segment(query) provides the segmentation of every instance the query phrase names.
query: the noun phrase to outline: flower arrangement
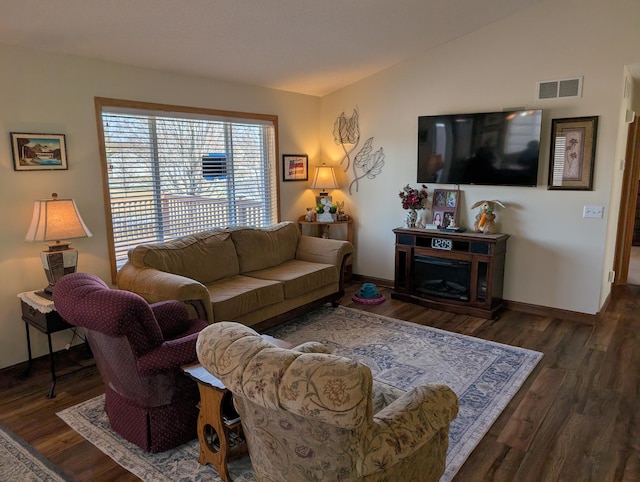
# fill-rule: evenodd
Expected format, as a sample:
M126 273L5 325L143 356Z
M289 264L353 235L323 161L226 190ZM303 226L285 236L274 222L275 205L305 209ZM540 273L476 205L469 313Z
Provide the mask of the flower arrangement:
M411 188L408 183L399 194L402 201L402 206L404 210L413 209L422 209L426 207L426 203L428 198L427 186L423 184L421 189L417 189Z

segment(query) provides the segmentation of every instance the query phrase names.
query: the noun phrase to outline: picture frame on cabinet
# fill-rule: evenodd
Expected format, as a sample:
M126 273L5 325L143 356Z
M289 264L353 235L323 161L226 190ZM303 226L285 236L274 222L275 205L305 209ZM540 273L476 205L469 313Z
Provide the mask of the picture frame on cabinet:
M454 220L454 226L458 219L458 208L460 200L460 191L458 190L435 189L434 191L432 205L432 224L438 225L438 228L448 228L452 220Z

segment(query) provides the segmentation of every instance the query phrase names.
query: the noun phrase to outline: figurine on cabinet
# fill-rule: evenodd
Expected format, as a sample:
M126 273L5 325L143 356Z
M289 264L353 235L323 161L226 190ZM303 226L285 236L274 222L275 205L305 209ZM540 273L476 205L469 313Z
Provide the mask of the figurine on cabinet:
M503 203L497 200L490 201L488 200L482 200L475 203L472 207L472 209L479 207L480 209L475 218L474 227L474 232L481 232L485 234L492 234L496 233L496 229L495 220L496 216L494 212L497 205L503 208L507 207Z
M309 222L313 222L314 220L315 214L313 208L307 208L306 210L305 221Z
M340 221L345 221L348 219L346 213L345 215L344 206L344 201L336 203L337 207L337 220Z

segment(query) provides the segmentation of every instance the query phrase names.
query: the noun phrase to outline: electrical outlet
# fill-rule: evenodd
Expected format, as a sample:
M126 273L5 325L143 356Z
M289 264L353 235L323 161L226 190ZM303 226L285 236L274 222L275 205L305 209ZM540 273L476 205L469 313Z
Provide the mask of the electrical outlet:
M608 276L608 281L609 283L613 283L615 280L615 271L611 270L613 271L609 271Z
M602 218L603 216L604 206L584 206L583 209L583 218Z

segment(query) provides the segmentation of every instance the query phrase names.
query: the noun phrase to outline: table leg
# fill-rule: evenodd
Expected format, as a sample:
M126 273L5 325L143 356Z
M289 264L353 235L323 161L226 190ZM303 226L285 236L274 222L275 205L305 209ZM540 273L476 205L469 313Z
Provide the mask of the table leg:
M25 322L26 335L28 352L28 365L25 371L23 372L22 377L26 378L26 377L30 376L33 362L31 346L29 324Z
M55 363L53 350L52 345L51 334L47 334L48 339L48 343L50 363L50 369L51 373L52 381L51 387L47 398L55 398L56 377L55 368Z

